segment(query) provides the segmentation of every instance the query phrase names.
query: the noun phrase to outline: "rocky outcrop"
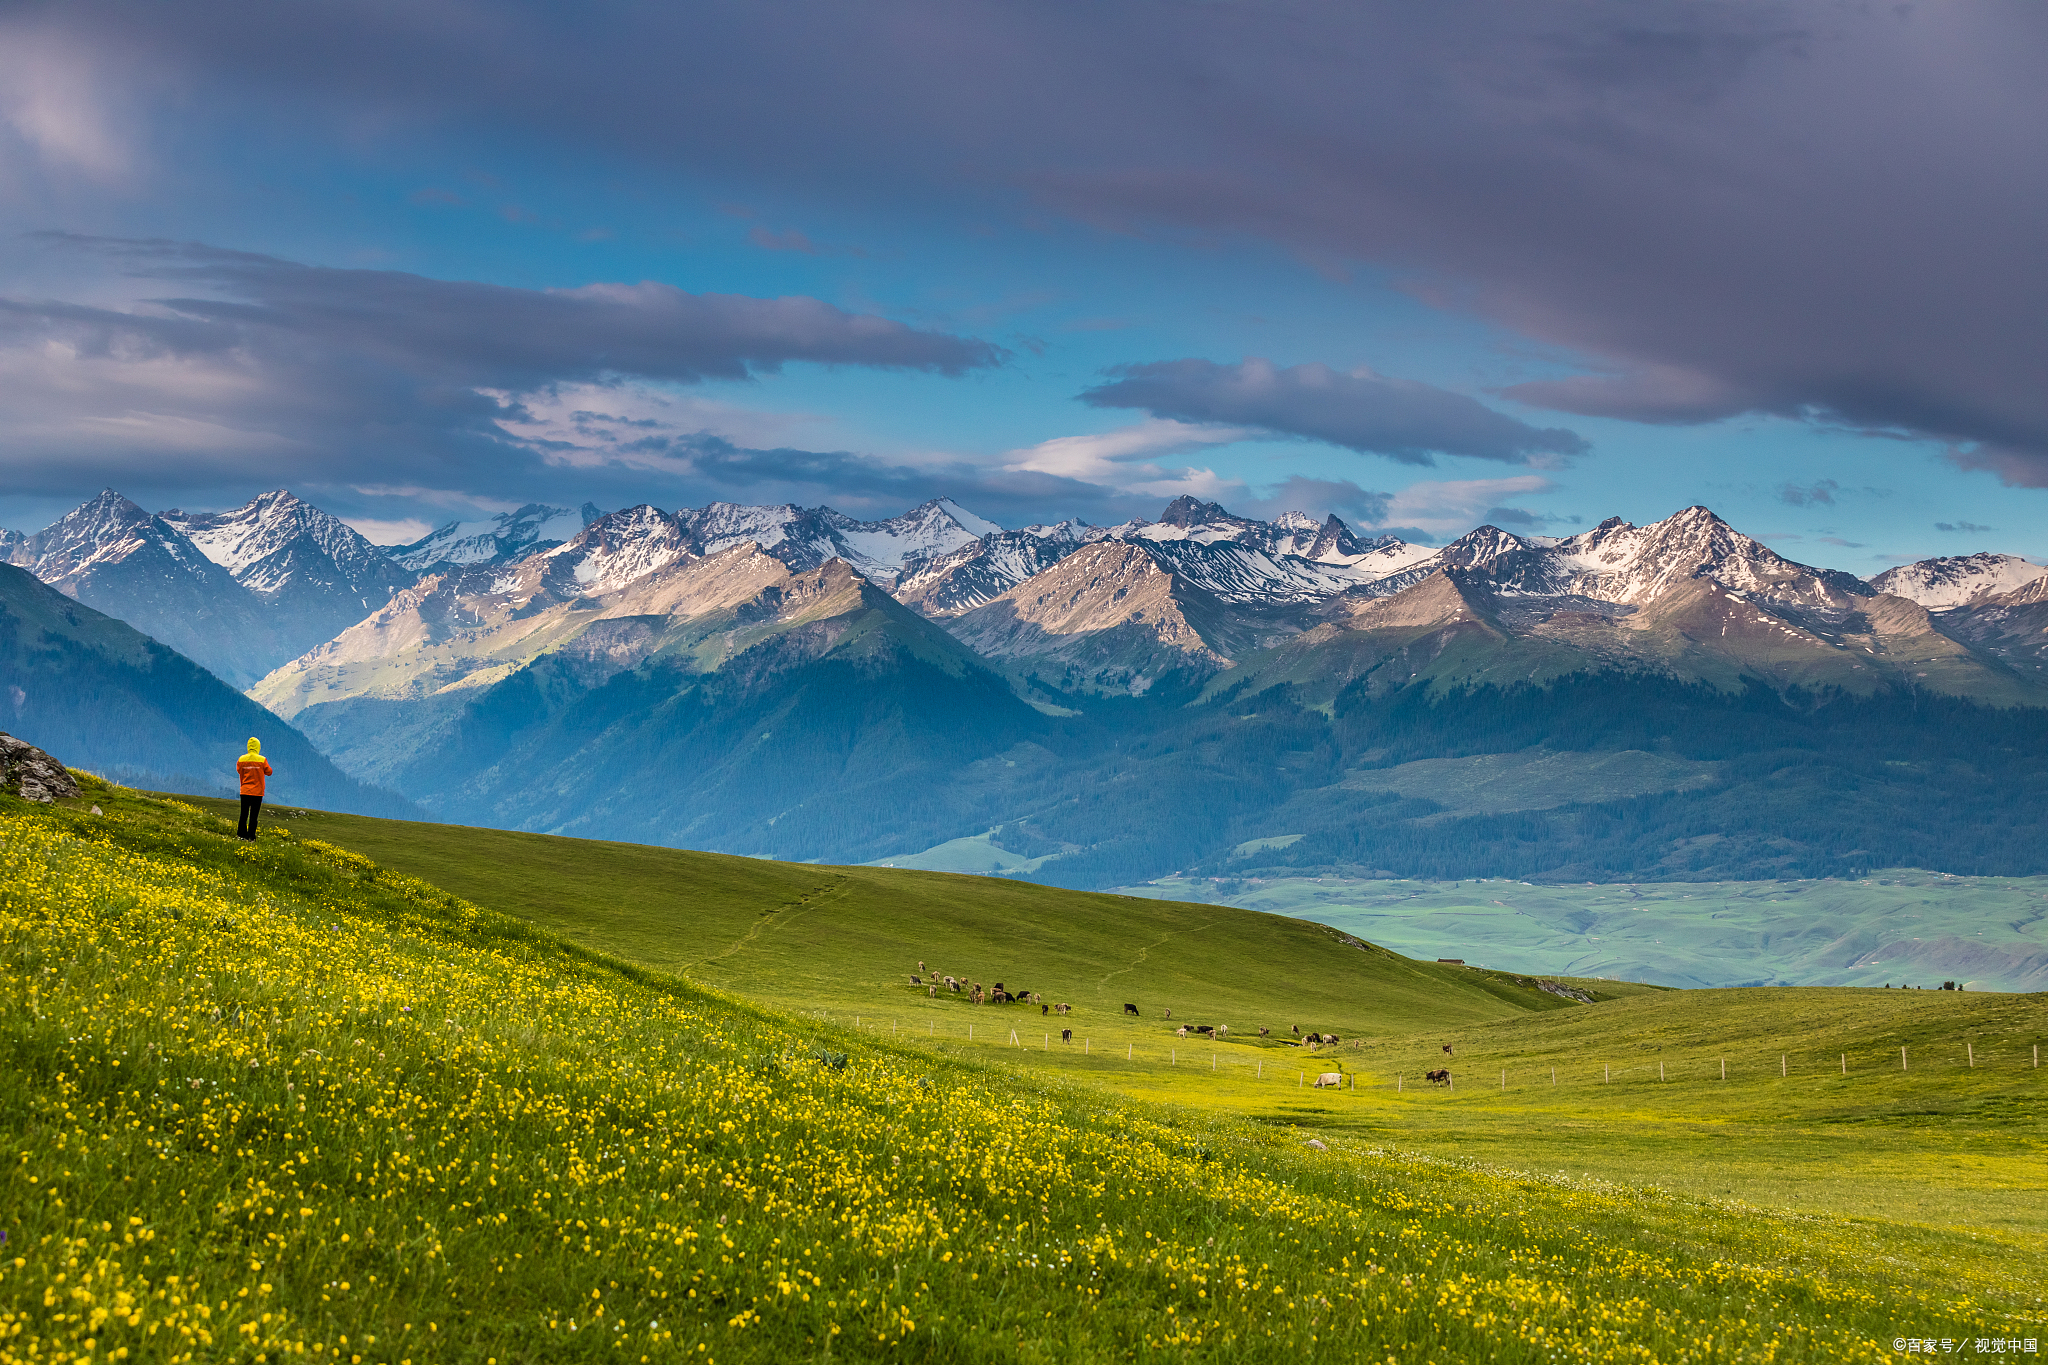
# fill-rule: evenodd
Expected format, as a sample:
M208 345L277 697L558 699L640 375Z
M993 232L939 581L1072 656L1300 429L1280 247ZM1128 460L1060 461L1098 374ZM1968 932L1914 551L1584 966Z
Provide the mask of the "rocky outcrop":
M43 750L0 731L0 792L9 792L31 802L47 804L58 798L76 798L82 793L64 766Z

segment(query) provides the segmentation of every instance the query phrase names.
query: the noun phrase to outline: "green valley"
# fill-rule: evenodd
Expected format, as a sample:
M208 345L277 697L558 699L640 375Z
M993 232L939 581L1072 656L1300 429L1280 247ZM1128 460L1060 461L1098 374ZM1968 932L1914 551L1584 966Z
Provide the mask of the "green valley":
M1320 921L1413 957L1456 957L1504 970L1621 978L1688 987L1742 985L1938 986L1946 979L1971 990L2038 991L2048 987L2048 878L1954 876L1911 869L1890 869L1857 879L1560 885L1498 879L1451 882L1272 875L1166 879L1122 891L1177 901L1225 903Z

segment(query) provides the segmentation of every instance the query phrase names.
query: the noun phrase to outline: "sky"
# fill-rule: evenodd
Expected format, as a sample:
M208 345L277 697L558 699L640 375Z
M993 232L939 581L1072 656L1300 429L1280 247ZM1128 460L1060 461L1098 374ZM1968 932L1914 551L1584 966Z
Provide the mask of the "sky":
M1564 536L1616 515L1640 524L1700 502L1793 559L1869 575L1902 560L1988 550L2048 558L2048 10L2028 0L1970 4L984 3L266 3L0 2L0 526L31 533L108 485L152 508L220 508L286 486L387 544L523 504L793 502L879 518L945 496L1001 524L1150 517L1183 493L1250 515L1335 512L1360 530L1438 544L1480 524Z

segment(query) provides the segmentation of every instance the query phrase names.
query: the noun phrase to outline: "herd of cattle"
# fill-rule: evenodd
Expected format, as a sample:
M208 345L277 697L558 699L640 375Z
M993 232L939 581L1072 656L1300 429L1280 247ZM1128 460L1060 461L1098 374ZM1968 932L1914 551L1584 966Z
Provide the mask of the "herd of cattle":
M1068 1003L1048 1003L1038 993L1020 989L1013 990L996 981L991 988L948 974L931 972L921 960L917 972L910 974L911 985L925 989L929 998L937 998L941 990L964 996L971 1004L1037 1004L1043 1015L1069 1015L1074 1007ZM1230 1031L1228 1025L1182 1024L1176 1030L1176 1036L1184 1038L1193 1035L1218 1040L1226 1038ZM1341 1041L1336 1033L1310 1032L1305 1034L1297 1024L1292 1030L1295 1040L1313 1050L1319 1046L1333 1045ZM1126 1002L1121 1009L1125 1016L1141 1016L1138 1004ZM1063 1029L1062 1040L1071 1043L1072 1029ZM1271 1029L1261 1026L1258 1037L1270 1037ZM1172 1021L1172 1009L1165 1008L1164 1019Z

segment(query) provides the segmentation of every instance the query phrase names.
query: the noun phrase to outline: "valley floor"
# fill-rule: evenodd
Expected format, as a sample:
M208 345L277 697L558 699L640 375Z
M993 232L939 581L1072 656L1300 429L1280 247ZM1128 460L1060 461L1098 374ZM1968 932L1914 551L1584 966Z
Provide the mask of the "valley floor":
M1756 985L1940 986L1947 979L1974 991L2048 990L2048 877L1964 877L1901 868L1861 879L1560 885L1501 880L1446 882L1297 877L1173 878L1118 889L1120 894L1236 906L1317 920L1413 957L1450 958L1514 972L1604 977L1686 987Z

